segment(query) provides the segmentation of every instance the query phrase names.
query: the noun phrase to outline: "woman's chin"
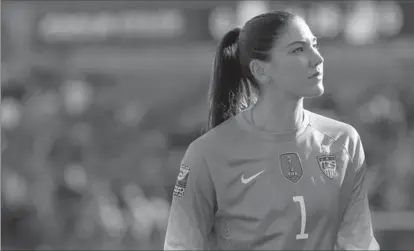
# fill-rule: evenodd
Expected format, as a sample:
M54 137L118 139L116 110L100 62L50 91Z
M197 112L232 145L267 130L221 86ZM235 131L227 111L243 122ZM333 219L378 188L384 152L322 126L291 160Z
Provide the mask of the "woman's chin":
M305 92L302 96L306 98L309 98L321 96L324 92L324 86L322 81L321 81L314 85L310 88L306 88Z

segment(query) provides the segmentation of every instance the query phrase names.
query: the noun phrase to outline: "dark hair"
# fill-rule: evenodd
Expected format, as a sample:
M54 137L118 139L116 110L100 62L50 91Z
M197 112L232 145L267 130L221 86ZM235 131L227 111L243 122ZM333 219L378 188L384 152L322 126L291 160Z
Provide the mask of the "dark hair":
M259 92L259 85L251 73L249 64L252 59L267 61L271 60L269 51L272 49L275 41L289 21L295 17L294 14L284 11L275 11L256 16L248 21L242 29L238 28L231 30L224 35L217 49L214 64L213 76L209 92L209 108L208 129L212 129L236 114L240 110L247 107L253 102L254 94L254 89Z

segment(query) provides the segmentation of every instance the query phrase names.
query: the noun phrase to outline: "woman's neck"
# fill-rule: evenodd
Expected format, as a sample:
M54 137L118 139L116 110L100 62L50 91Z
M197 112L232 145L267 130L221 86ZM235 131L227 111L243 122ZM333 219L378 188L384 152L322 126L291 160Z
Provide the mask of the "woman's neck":
M282 95L277 97L261 97L253 107L252 110L252 115L251 122L257 127L264 131L267 131L273 133L284 133L291 132L296 130L300 127L303 122L304 115L303 102L303 98L295 99L286 95Z

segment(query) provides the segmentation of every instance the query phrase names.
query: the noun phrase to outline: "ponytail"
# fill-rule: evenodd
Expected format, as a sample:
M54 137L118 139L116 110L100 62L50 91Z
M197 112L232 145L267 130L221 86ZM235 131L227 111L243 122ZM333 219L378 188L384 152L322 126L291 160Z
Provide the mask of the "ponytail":
M237 43L240 31L240 28L236 28L226 33L221 41L216 52L214 63L213 76L210 86L209 97L209 107L208 130L212 129L236 114L237 110L237 102L242 80L242 72L239 57L238 47Z

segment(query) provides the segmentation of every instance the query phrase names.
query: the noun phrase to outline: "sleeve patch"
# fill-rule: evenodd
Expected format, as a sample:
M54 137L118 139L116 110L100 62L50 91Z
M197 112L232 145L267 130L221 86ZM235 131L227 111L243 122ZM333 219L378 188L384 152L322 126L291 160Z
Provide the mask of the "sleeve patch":
M180 167L180 171L178 175L176 183L174 188L173 195L178 197L182 197L184 196L184 192L186 187L190 169L189 168L189 167L183 164Z

